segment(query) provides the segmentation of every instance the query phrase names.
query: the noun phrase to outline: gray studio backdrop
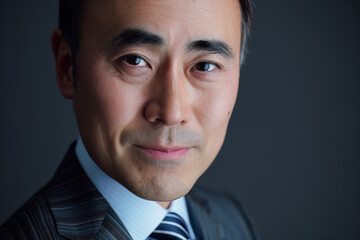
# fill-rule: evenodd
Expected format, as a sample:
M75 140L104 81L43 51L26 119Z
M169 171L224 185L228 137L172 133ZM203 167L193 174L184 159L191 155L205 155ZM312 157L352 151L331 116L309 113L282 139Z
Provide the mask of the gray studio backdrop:
M360 56L360 3L355 0L256 0L254 30L250 43L250 50L246 64L242 70L238 100L223 149L210 169L198 182L203 185L233 193L249 210L264 240L336 240L340 239L353 240L360 239L360 126L360 86L359 82ZM57 89L52 56L49 42L51 31L57 26L57 1L18 1L2 0L0 7L0 173L0 225L37 190L49 180L70 144L78 135L71 103L63 99Z

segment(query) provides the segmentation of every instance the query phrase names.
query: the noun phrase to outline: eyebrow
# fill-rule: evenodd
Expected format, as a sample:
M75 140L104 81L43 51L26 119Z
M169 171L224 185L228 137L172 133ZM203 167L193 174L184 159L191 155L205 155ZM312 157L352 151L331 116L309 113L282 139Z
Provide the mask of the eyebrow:
M160 46L165 45L164 39L160 36L142 29L134 28L128 28L121 32L120 34L113 38L111 42L114 46L123 48L124 47L135 46L145 44L156 46ZM189 52L196 51L205 51L214 54L219 54L227 58L233 58L236 56L232 50L225 42L216 40L197 40L191 42L187 45L187 49Z
M157 46L164 45L164 40L160 36L141 29L131 28L127 28L129 29L126 29L114 38L112 39L111 43L116 46L119 47L125 47L146 44Z
M226 58L233 58L236 56L235 55L231 48L224 42L216 40L198 40L192 42L188 44L188 51L205 51L209 52L213 54L218 54L222 55Z

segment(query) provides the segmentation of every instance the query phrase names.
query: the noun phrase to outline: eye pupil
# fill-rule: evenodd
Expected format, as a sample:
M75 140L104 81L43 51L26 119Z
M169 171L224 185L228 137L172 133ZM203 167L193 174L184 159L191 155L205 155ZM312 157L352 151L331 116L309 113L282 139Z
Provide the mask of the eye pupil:
M137 56L127 56L126 60L127 62L128 63L132 65L136 65L140 64L141 60L141 58Z

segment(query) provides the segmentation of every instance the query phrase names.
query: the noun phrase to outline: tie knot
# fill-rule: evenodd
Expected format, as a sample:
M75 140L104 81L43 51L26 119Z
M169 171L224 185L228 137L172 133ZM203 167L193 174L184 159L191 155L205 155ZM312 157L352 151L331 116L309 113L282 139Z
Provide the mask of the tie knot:
M168 212L164 219L150 236L148 239L151 240L151 239L158 240L188 240L189 238L189 234L184 221L179 215L173 212Z

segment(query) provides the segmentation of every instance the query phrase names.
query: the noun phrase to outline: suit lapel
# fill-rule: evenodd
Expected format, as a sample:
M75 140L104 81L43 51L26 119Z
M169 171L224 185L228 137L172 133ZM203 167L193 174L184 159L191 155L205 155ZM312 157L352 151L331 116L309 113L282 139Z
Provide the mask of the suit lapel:
M194 187L189 193L186 197L187 206L188 208L190 221L197 239L198 240L217 240L234 239L230 231L216 214L211 207L207 198L202 194L200 190Z
M57 228L59 234L69 239L119 239L130 240L132 239L121 221L108 203L97 190L83 170L76 157L74 149L75 145L73 143L53 178L45 188L45 194L49 203L50 208L54 216Z

